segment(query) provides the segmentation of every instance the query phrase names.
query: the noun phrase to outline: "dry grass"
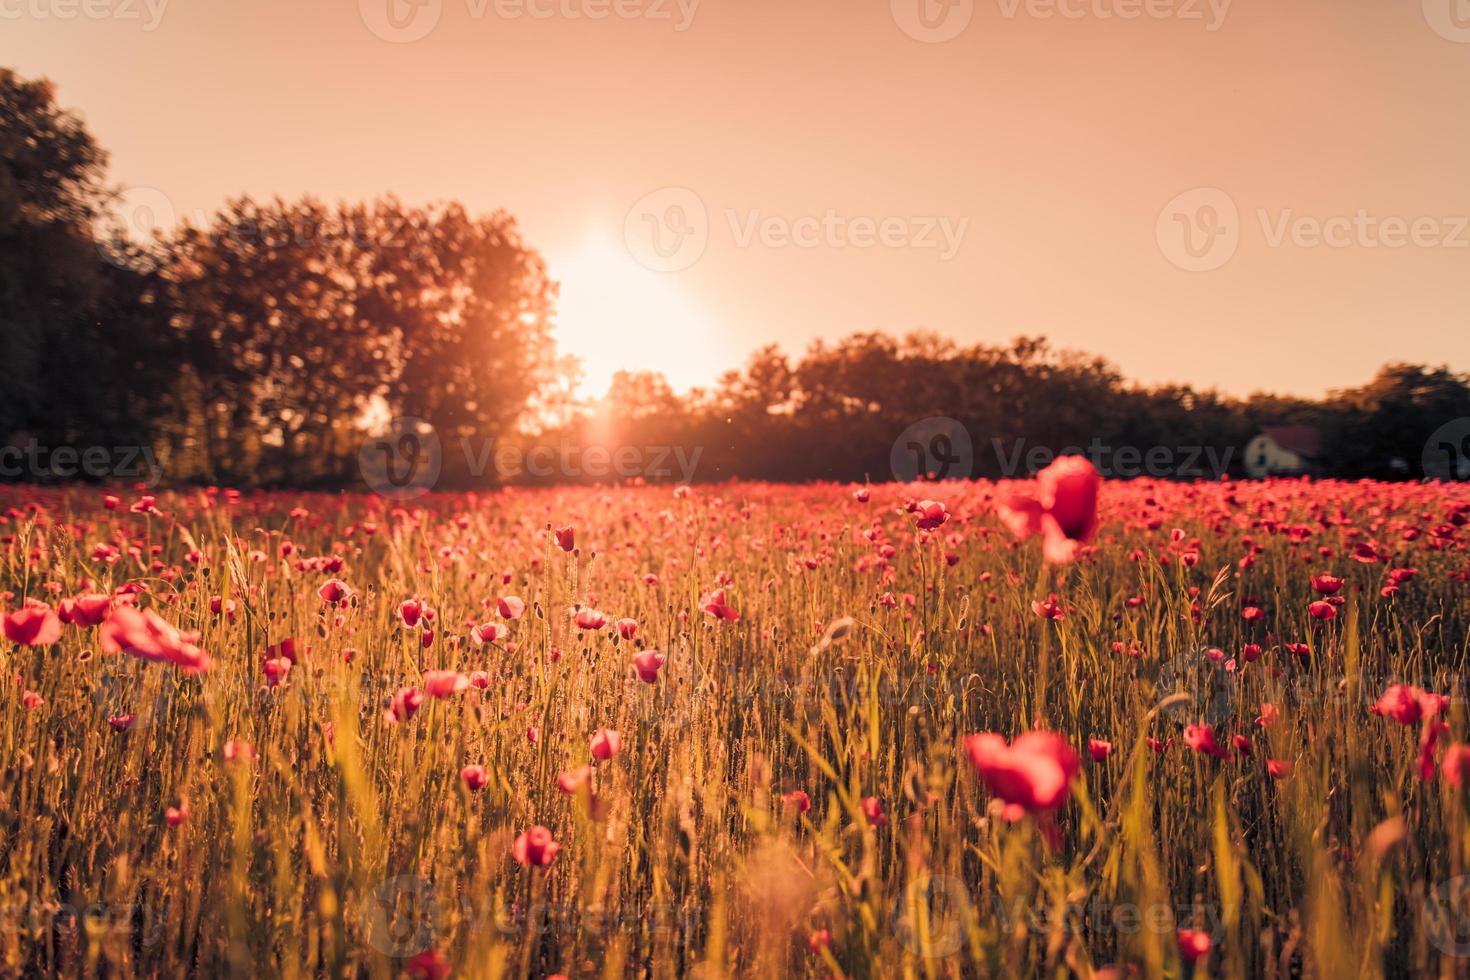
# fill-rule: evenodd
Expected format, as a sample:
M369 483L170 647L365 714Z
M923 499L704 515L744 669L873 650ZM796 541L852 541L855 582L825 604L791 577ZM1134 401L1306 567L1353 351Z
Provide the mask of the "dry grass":
M0 960L6 973L383 977L433 970L433 950L460 976L1067 976L1125 963L1143 976L1188 975L1175 932L1202 928L1214 942L1196 975L1335 977L1464 973L1470 920L1429 914L1458 895L1470 838L1461 791L1417 772L1419 729L1370 714L1369 707L1393 679L1454 696L1437 753L1466 737L1461 685L1470 615L1463 488L1282 483L1107 486L1096 548L1060 569L998 527L988 483L875 488L865 505L843 487L740 485L430 496L401 504L370 497L162 495L157 516L104 510L100 491L5 491L0 608L141 583L137 604L198 635L215 666L202 676L100 649L96 630L68 626L54 646L4 645L13 682L0 725ZM1038 820L1001 821L958 743L969 732L1016 734L1035 726L1062 732L1086 759L1049 845ZM425 703L400 725L383 721L391 697L435 668L487 672L489 685ZM1203 720L1252 740L1252 755L1220 762L1183 744L1182 725ZM601 727L622 733L622 753L595 765L594 796L559 792L556 777L591 761L588 737ZM479 649L468 636L505 594L527 601L507 641ZM511 858L514 838L542 823L564 847L549 869L526 869ZM1313 620L1309 574L1330 570L1348 580L1337 619ZM569 611L581 603L639 623L636 640L576 628ZM951 521L923 536L902 505L909 494L945 501ZM266 648L293 636L299 660L283 686L266 686ZM430 646L396 612L412 596L438 611ZM698 608L723 573L738 622L718 621ZM637 679L631 658L645 646L669 657L652 686ZM1202 651L1238 657L1248 641L1263 646L1261 659L1228 674ZM326 607L316 590L334 576L356 591L342 609ZM1057 623L1037 617L1030 604L1054 592L1071 611ZM1379 595L1388 567L1418 568L1393 599ZM488 784L472 792L459 777L467 763L487 766ZM557 549L550 528L575 527L577 551ZM1363 565L1348 555L1371 539L1385 560ZM1271 779L1265 758L1294 761L1291 778ZM1089 737L1113 742L1106 762L1086 756ZM235 618L210 612L213 596L234 597ZM1263 701L1280 709L1274 726L1254 725ZM93 560L99 541L121 549L115 564ZM807 814L781 800L796 789L811 795ZM866 797L882 801L883 826L864 815ZM340 572L313 567L316 556L340 556ZM1251 623L1239 611L1248 596L1265 614ZM133 728L115 733L107 718L130 713ZM839 639L823 633L843 616L854 622ZM1143 739L1179 740L1158 755Z

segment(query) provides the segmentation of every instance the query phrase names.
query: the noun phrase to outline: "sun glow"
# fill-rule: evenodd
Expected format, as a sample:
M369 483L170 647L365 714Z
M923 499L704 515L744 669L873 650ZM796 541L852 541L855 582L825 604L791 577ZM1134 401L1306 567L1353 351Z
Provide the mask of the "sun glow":
M606 392L614 374L619 370L660 372L677 391L712 383L722 370L736 365L719 362L719 344L712 343L715 324L683 291L674 277L644 268L626 251L604 237L590 239L560 262L550 263L550 275L560 283L556 336L560 350L580 358L583 372L579 394L598 398Z

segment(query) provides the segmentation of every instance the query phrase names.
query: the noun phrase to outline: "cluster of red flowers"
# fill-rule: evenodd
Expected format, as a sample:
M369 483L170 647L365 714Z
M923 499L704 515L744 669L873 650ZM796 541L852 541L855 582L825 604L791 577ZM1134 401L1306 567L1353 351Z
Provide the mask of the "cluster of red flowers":
M516 663L565 679L574 664L613 661L627 685L619 694L660 711L689 694L694 630L712 646L814 644L813 658L860 630L923 674L974 668L930 655L927 631L946 629L983 647L1005 634L1075 658L1079 647L1155 684L1156 701L1174 695L1158 667L1171 658L1231 692L1321 672L1362 624L1385 620L1426 592L1462 595L1470 574L1465 535L1470 505L1442 488L1297 483L1189 485L1148 482L1107 487L1086 460L1066 456L1029 481L901 487L740 488L678 494L641 487L619 508L558 492L489 525L484 500L448 497L424 508L304 499L280 522L281 499L215 490L164 497L107 495L87 516L74 516L42 493L7 518L54 534L0 534L0 547L28 573L20 594L0 594L0 624L9 643L40 652L74 643L202 677L228 658L226 640L251 636L251 682L275 697L319 677L324 657L354 662L366 637L412 668L389 685L367 716L393 739L431 731L444 711L477 710L500 689ZM1129 764L1286 781L1315 750L1311 728L1297 722L1290 703L1260 694L1244 714L1199 714L1187 699L1135 731L1062 732L998 721L990 706L967 707L966 728L958 746L979 811L1004 825L1036 826L1052 847L1064 845L1081 780L1112 781ZM606 794L655 736L620 716L588 718L569 753L549 714L516 723L530 743L562 753L552 789L519 818L509 857L524 868L550 870L578 832L554 807L574 805L593 822L607 820ZM1409 731L1392 736L1405 746L1417 731L1417 776L1470 790L1470 751L1448 710L1451 696L1397 682L1384 688L1370 712ZM874 784L827 795L808 782L778 792L789 825L839 815L877 836L904 816L905 798ZM464 800L486 801L506 785L506 776L473 749L454 759ZM866 599L867 610L825 609L803 585L835 569ZM185 529L221 508L233 515L232 537L199 543L191 534L162 545L151 534L162 525ZM387 592L361 557L372 546L411 570L410 585ZM36 667L17 671L20 703L37 718L55 710ZM1185 928L1178 933L1179 954L1190 962L1210 956L1210 935ZM261 608L284 596L295 608L291 635ZM232 737L222 743L226 763L247 766L257 750ZM963 612L946 621L932 610L950 589L964 594ZM782 593L803 595L799 622L772 613ZM138 720L131 708L105 717L118 742ZM1154 649L1161 634L1196 638L1190 654ZM54 542L70 539L81 557L63 574ZM171 827L186 827L190 806L182 799L162 817ZM814 930L809 949L830 956L831 931ZM543 586L552 571L571 585L559 593ZM1091 576L1104 570L1117 586L1102 590Z

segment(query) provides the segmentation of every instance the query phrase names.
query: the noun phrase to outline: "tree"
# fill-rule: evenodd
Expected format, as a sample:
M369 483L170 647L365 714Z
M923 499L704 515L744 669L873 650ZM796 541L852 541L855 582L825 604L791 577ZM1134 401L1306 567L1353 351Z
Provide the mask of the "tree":
M53 417L43 380L42 360L56 348L68 324L93 308L101 288L101 257L94 240L94 229L106 201L102 181L106 158L78 117L57 107L51 82L24 80L8 69L0 69L0 361L6 366L6 383L0 387L0 439L20 428L34 433L45 430Z
M644 371L633 372L620 370L614 373L609 389L603 400L605 414L612 420L627 423L663 417L673 418L682 414L683 406L664 376L660 373Z
M1421 475L1427 441L1442 425L1470 417L1470 376L1453 373L1446 367L1400 364L1385 365L1367 385L1329 393L1325 436L1326 462L1335 472L1356 477L1398 478Z
M395 321L402 365L390 385L389 400L402 414L426 418L445 433L496 435L507 431L524 413L530 400L554 379L558 365L549 329L556 293L541 256L522 241L514 219L503 211L473 218L458 204L413 211L400 211L395 202L380 203L372 227L401 227L405 231L375 251L374 277L363 308Z
M513 221L503 213L473 219L458 205L410 208L391 198L331 208L316 200L258 202L244 198L230 202L206 229L186 226L167 244L171 305L187 363L199 375L203 404L180 406L203 421L195 440L207 447L204 474L246 480L305 482L346 477L355 457L362 419L374 408L395 417L416 417L433 424L446 446L467 438L504 436L556 370L548 324L554 291L539 256L521 243ZM470 479L463 454L445 453L445 483Z

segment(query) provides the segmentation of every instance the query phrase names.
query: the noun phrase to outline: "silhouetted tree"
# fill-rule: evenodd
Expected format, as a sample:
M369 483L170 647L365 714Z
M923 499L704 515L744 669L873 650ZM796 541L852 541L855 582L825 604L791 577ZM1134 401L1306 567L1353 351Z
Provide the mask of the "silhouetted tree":
M8 69L0 69L0 363L5 364L6 380L0 387L0 439L19 429L34 433L46 429L53 406L47 404L43 362L48 350L55 350L73 319L94 306L101 287L101 257L94 240L94 230L106 198L102 182L106 158L77 116L58 107L51 82L25 80Z
M1325 460L1334 472L1357 477L1394 478L1423 475L1423 461L1427 442L1437 429L1458 419L1470 419L1470 375L1455 374L1447 368L1392 363L1382 368L1374 379L1363 386L1335 391L1328 395L1326 417Z
M364 419L372 413L423 418L453 447L462 439L499 437L513 424L556 367L548 327L553 292L539 257L521 243L512 220L502 214L472 219L457 205L411 209L390 198L364 205L329 207L313 199L259 203L246 198L230 202L208 228L183 227L167 246L170 304L190 369L198 375L197 404L179 406L184 414L202 419L203 475L296 481L342 478L351 467ZM445 453L445 482L469 479L463 452Z

